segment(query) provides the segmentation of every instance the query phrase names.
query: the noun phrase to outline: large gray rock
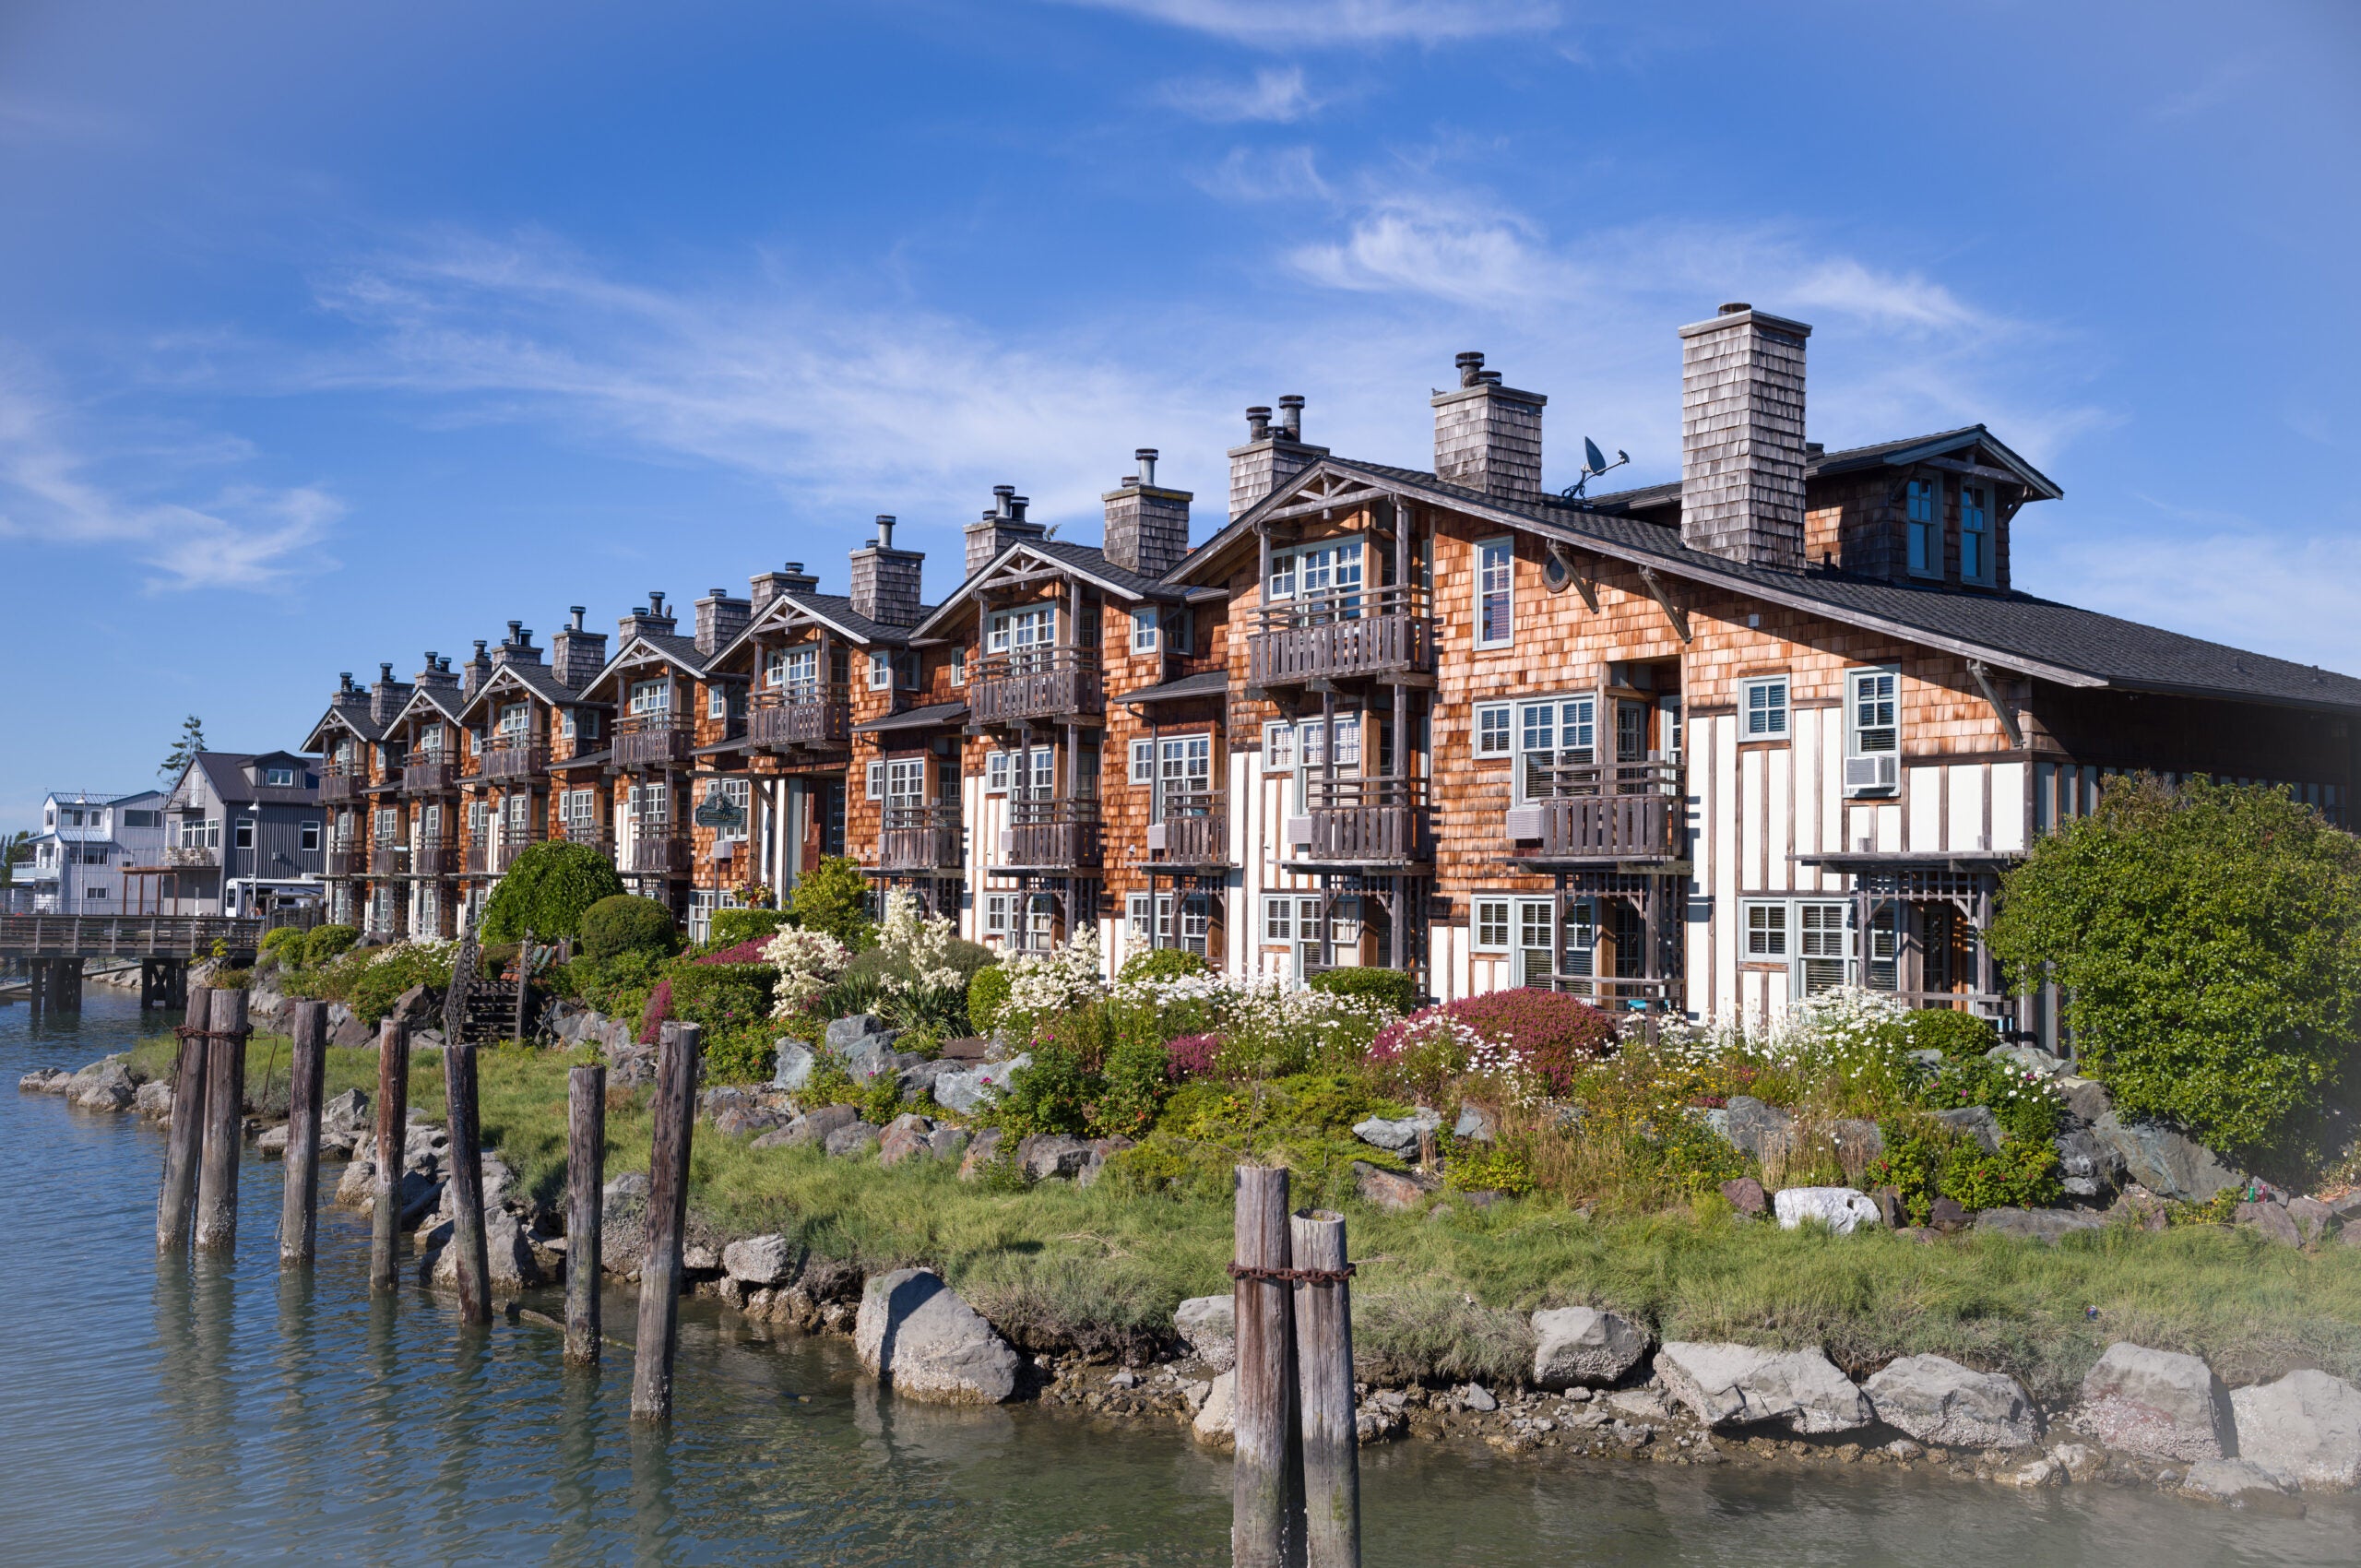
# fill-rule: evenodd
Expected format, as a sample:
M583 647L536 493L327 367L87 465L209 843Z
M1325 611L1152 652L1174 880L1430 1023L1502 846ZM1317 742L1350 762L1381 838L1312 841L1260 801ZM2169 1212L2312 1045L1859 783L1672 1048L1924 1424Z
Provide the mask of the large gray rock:
M856 1349L866 1368L898 1394L922 1401L949 1404L998 1404L1014 1392L1017 1355L983 1317L928 1269L902 1269L869 1280L855 1324Z
M1016 1158L1029 1182L1077 1178L1091 1162L1093 1151L1089 1141L1065 1134L1045 1134L1027 1136L1017 1145Z
M829 1133L824 1143L825 1152L833 1157L847 1158L858 1155L876 1146L880 1140L881 1129L864 1121L856 1120Z
M1498 1122L1493 1112L1486 1108L1470 1103L1464 1105L1453 1127L1453 1135L1459 1138L1489 1142L1495 1138Z
M933 1100L945 1109L962 1115L971 1114L1005 1089L1014 1075L1033 1065L1030 1053L1021 1053L1003 1062L976 1063L971 1066L947 1068L937 1073L930 1088Z
M320 1121L324 1131L335 1128L357 1134L370 1130L370 1096L356 1087L324 1100Z
M728 1277L751 1288L773 1288L791 1283L800 1272L803 1255L802 1248L783 1235L772 1233L730 1242L721 1253L722 1266Z
M2205 1459L2193 1464L2181 1479L2179 1489L2185 1495L2237 1507L2265 1507L2284 1501L2297 1490L2293 1477L2242 1457Z
M2106 1221L2096 1213L2070 1209L2027 1209L2003 1207L1977 1211L1975 1228L2028 1240L2053 1243L2064 1236L2078 1231L2104 1229Z
M1997 1152L2002 1141L2002 1132L1997 1118L1989 1107L1971 1106L1934 1111L1931 1118L1961 1136L1972 1139L1988 1152Z
M1235 1436L1235 1373L1233 1370L1224 1372L1213 1379L1203 1402L1192 1420L1192 1435L1201 1443L1217 1443Z
M2023 1045L1998 1045L1986 1051L1987 1059L2048 1078L2066 1076L2070 1065L2063 1059L2037 1047Z
M2186 1462L2236 1456L2238 1452L2235 1415L2227 1389L2205 1362L2196 1357L2152 1349L2120 1341L2111 1345L2083 1380L2075 1422L2107 1446L2148 1457Z
M2089 1129L2093 1136L2122 1158L2127 1177L2166 1198L2202 1203L2226 1188L2244 1185L2248 1179L2202 1146L2164 1123L2145 1121L2124 1122L2112 1109L2097 1118Z
M1362 1160L1351 1162L1357 1193L1362 1200L1387 1211L1401 1212L1415 1208L1440 1188L1441 1182L1433 1177L1414 1172L1406 1173L1386 1170Z
M2017 1381L2001 1373L1979 1372L1940 1356L1924 1355L1897 1360L1869 1379L1864 1388L1879 1419L1921 1442L1958 1447L2021 1447L2035 1442L2041 1432L2038 1410Z
M1849 1234L1858 1228L1881 1226L1883 1218L1875 1200L1855 1189L1839 1187L1782 1188L1772 1200L1779 1227L1791 1230L1809 1221L1823 1225L1837 1234Z
M139 1082L131 1075L121 1059L111 1057L77 1074L68 1096L70 1102L85 1109L119 1111L130 1109L136 1096Z
M1441 1115L1430 1109L1419 1108L1407 1117L1393 1119L1372 1117L1354 1125L1352 1131L1357 1137L1406 1159L1417 1158L1422 1135L1438 1132L1442 1124Z
M2336 1225L2336 1215L2331 1206L2320 1200L2307 1196L2290 1199L2286 1206L2288 1215L2296 1227L2303 1241L2308 1244L2323 1240ZM144 1099L150 1086L143 1085L140 1093Z
M160 1079L140 1085L135 1097L133 1109L139 1114L159 1120L170 1117L173 1096L172 1085Z
M1549 1388L1611 1385L1628 1373L1646 1353L1652 1336L1646 1328L1616 1313L1575 1306L1536 1311L1531 1320L1536 1340L1533 1381L1537 1385Z
M23 1075L18 1081L19 1091L64 1095L68 1092L74 1077L73 1074L59 1068L42 1068Z
M515 1296L548 1282L524 1227L518 1218L503 1208L489 1207L484 1217L489 1283L495 1297ZM457 1289L458 1249L452 1244L456 1229L447 1218L420 1236L421 1282L452 1291Z
M816 1053L801 1041L783 1037L775 1041L775 1070L772 1083L777 1087L790 1091L801 1090L807 1085L817 1061Z
M2324 1372L2302 1369L2271 1384L2236 1390L2231 1396L2237 1455L2289 1475L2308 1490L2349 1490L2361 1486L2361 1389Z
M1847 1431L1867 1424L1874 1415L1869 1399L1820 1350L1776 1351L1728 1343L1667 1342L1659 1350L1655 1364L1669 1395L1709 1427L1738 1426L1776 1420L1799 1435Z
M1794 1121L1788 1111L1771 1106L1753 1096L1732 1096L1726 1108L1708 1111L1705 1118L1708 1126L1733 1146L1761 1159L1768 1150L1783 1149Z
M2086 1126L2063 1132L2052 1141L2060 1159L2061 1185L2070 1196L2091 1199L2101 1198L2124 1185L2127 1166L2119 1150Z
M853 1106L833 1105L818 1108L755 1138L752 1146L762 1148L779 1146L799 1146L815 1143L825 1146L830 1135L859 1122L859 1112Z
M2274 1201L2264 1200L2238 1204L2234 1214L2235 1224L2254 1229L2282 1245L2297 1248L2304 1244L2304 1239L2296 1222L2285 1206Z
M1226 1293L1186 1300L1176 1310L1174 1322L1177 1334L1192 1355L1216 1372L1229 1370L1235 1363L1235 1332L1234 1296Z

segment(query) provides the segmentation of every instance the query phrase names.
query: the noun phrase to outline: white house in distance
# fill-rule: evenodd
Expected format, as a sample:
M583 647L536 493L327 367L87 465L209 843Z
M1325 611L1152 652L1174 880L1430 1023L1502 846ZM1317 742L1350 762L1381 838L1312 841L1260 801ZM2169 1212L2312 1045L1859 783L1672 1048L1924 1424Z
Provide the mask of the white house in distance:
M32 859L17 869L16 899L28 913L111 914L126 909L125 867L156 861L165 845L164 791L149 790L125 795L63 790L44 797L42 832L31 840Z

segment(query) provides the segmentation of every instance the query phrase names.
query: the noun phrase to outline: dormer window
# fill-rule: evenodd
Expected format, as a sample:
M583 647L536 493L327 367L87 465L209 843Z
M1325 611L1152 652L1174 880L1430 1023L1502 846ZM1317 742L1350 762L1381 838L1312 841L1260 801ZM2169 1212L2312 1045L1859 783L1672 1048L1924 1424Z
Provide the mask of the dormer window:
M279 788L293 788L296 782L295 770L290 767L280 766L272 766L265 769L264 781L266 787Z
M1925 480L1908 481L1906 499L1907 569L1912 576L1940 577L1943 575L1943 545L1940 509L1941 494L1939 481Z
M1993 581L1993 560L1987 500L1988 489L1982 485L1963 485L1960 490L1960 570L1963 582L1987 586Z

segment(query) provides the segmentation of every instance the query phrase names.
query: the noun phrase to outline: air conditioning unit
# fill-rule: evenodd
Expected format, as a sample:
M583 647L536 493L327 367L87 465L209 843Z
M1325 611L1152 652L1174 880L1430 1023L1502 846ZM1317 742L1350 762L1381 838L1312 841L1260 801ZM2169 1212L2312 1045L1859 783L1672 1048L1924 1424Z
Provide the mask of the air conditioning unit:
M1148 826L1146 832L1146 848L1151 852L1162 852L1168 849L1166 825L1158 823Z
M1892 794L1899 789L1899 756L1885 754L1845 758L1844 766L1844 792L1847 798L1865 796Z
M1286 821L1287 840L1289 845L1295 847L1309 847L1313 840L1312 819L1308 815L1287 817Z
M1507 837L1514 842L1539 841L1544 836L1545 808L1536 806L1509 808L1505 814Z

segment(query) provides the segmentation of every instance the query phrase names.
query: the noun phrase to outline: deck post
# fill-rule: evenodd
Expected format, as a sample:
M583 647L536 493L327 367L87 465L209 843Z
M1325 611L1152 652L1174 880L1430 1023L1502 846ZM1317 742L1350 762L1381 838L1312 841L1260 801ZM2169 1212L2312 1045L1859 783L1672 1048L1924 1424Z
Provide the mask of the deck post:
M1234 1376L1235 1446L1232 1545L1234 1568L1284 1568L1301 1560L1302 1527L1289 1287L1284 1278L1267 1277L1268 1271L1287 1271L1291 1265L1288 1201L1289 1173L1284 1167L1237 1166L1233 1277L1236 1364Z
M407 1123L409 1041L408 1025L387 1018L380 1027L373 1229L370 1277L373 1290L391 1290L398 1288L397 1251L402 1175L406 1161Z
M197 1166L205 1122L204 1108L208 1051L203 1031L208 1027L209 992L199 988L187 1000L184 1026L190 1032L183 1034L173 1073L171 1120L165 1172L159 1202L157 1243L159 1252L171 1253L185 1250L189 1240Z
M1298 1271L1335 1274L1334 1280L1296 1279L1293 1297L1301 1417L1307 1568L1360 1568L1359 1503L1347 1257L1345 1218L1330 1211L1308 1210L1295 1214L1290 1223L1293 1263Z
M281 1266L309 1265L314 1259L320 1121L324 1090L327 1003L316 1001L294 1003L291 1030L289 1134L285 1153L285 1170L279 1235Z
M670 1420L672 1402L672 1370L677 1343L677 1319L682 1276L686 1194L701 1031L694 1023L665 1023L653 1110L649 1196L645 1225L646 1254L642 1265L631 1412L635 1420Z
M244 1068L249 996L243 990L210 990L209 994L204 1129L196 1209L196 1243L198 1250L234 1252L237 1232L239 1178L243 1149Z
M568 1186L565 1359L571 1362L594 1366L600 1359L601 1240L605 1126L606 1067L597 1063L573 1066L568 1074Z
M485 1230L478 1102L477 1051L475 1045L452 1038L443 1047L449 1141L449 1190L453 1202L453 1232L448 1245L454 1249L462 1320L487 1324L491 1318L487 1239Z

